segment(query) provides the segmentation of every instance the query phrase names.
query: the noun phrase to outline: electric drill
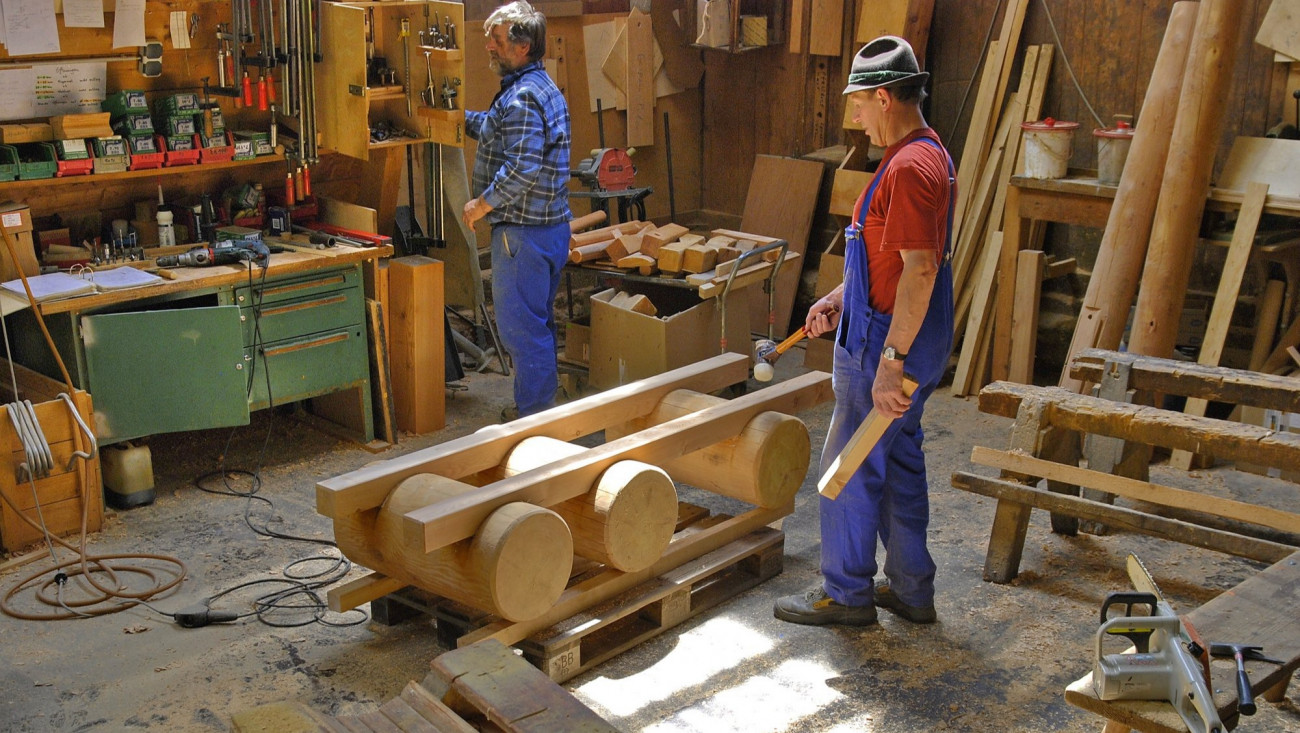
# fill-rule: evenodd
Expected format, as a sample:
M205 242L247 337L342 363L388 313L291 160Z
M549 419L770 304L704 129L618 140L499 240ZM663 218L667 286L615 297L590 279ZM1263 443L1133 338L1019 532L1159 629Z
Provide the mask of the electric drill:
M157 266L162 267L202 267L238 263L246 261L252 262L263 268L269 264L270 251L266 244L260 241L242 240L227 240L218 242L212 247L198 246L178 255L157 257Z

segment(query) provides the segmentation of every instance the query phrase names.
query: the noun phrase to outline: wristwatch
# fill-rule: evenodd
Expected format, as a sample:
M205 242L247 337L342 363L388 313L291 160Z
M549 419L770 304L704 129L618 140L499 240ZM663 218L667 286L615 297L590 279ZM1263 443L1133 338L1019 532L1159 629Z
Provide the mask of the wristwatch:
M898 351L894 346L886 346L882 352L881 357L886 360L897 361L901 362L905 360L907 355L905 353Z

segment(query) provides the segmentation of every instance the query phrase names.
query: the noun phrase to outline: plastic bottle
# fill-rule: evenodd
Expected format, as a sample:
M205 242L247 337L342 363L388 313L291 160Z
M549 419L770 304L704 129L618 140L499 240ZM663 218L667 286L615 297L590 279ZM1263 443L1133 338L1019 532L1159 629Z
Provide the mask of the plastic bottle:
M172 246L176 245L175 233L173 225L173 212L165 210L159 210L156 215L156 220L158 228L158 243L160 247Z

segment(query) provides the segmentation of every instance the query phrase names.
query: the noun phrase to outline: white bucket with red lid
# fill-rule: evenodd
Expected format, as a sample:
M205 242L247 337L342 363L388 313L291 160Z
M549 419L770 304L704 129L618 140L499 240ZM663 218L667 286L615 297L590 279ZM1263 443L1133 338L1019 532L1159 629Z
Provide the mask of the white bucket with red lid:
M1074 132L1079 126L1078 122L1061 121L1048 117L1041 121L1021 123L1021 127L1024 132L1025 168L1024 175L1029 178L1044 179L1057 179L1065 177L1072 152L1072 143Z
M1135 131L1133 127L1125 121L1119 120L1114 128L1094 129L1093 134L1096 139L1098 148L1098 182L1104 185L1118 185L1129 151Z

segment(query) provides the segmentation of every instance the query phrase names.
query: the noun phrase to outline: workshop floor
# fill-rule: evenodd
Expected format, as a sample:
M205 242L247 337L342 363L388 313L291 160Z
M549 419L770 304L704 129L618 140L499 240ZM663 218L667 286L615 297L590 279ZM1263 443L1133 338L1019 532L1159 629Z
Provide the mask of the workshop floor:
M1177 609L1189 610L1250 575L1258 566L1218 554L1139 536L1063 537L1050 534L1046 514L1034 512L1020 578L1009 586L984 583L980 577L994 503L948 486L951 471L968 468L972 444L1005 446L1010 422L979 413L973 400L955 399L943 390L932 400L925 423L933 499L932 548L939 566L938 624L916 627L885 613L874 628L808 628L778 622L770 614L774 597L806 590L818 577L819 539L814 476L801 488L795 513L785 520L785 571L774 579L566 683L568 690L625 731L1098 731L1101 721L1064 703L1063 688L1088 670L1098 611L1106 592L1128 587L1122 560L1131 551L1143 558ZM274 628L252 620L188 630L149 610L140 607L92 619L57 622L0 620L0 731L226 731L231 713L272 701L297 700L329 714L365 712L396 695L408 680L423 678L431 659L443 651L427 619L399 624ZM170 612L244 582L277 577L294 561L328 549L302 542L262 538L248 528L245 515L282 533L329 539L332 528L314 509L314 481L467 433L494 421L509 400L509 381L500 375L471 373L447 404L448 426L436 434L404 437L400 445L376 455L329 436L287 414L258 413L249 427L158 437L151 441L158 489L154 505L108 514L104 531L91 539L94 553L168 553L186 562L189 574L178 592L154 604ZM194 478L215 468L224 451L226 466L261 470L261 496L275 503L273 512L259 502L201 492ZM1295 484L1221 470L1196 478L1226 492L1250 492L1253 501L1294 502ZM1300 731L1300 684L1281 705L1264 704L1242 731ZM813 433L815 465L830 410L828 404L803 415ZM232 593L214 606L244 611L263 588ZM0 574L0 589L5 593L43 561ZM802 351L794 351L778 364L778 380L799 372ZM682 498L725 510L714 498L687 491ZM1187 478L1156 469L1156 478L1175 484ZM355 620L328 614L330 622Z

